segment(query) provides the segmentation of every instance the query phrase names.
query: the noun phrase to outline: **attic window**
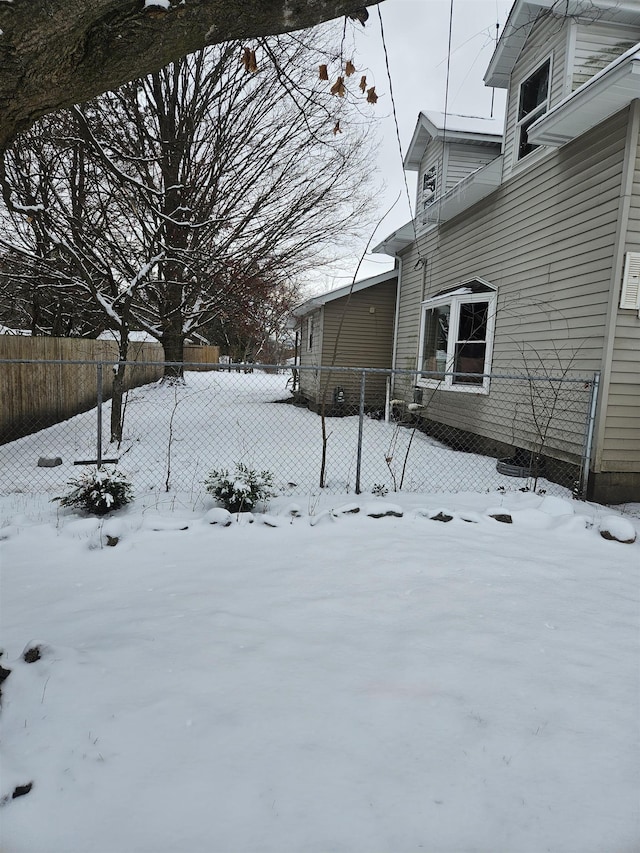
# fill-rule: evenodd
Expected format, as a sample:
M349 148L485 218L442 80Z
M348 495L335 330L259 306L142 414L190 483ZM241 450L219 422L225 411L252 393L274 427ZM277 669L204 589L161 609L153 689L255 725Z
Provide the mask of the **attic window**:
M423 206L426 206L432 199L435 195L436 190L437 168L435 165L424 173L422 185L422 198Z
M528 129L530 125L547 112L549 106L550 72L551 59L549 58L532 74L520 85L518 116L518 161L539 147L528 140Z
M420 205L424 212L435 200L436 196L437 174L437 166L434 165L424 173L422 179ZM427 220L423 219L423 223Z

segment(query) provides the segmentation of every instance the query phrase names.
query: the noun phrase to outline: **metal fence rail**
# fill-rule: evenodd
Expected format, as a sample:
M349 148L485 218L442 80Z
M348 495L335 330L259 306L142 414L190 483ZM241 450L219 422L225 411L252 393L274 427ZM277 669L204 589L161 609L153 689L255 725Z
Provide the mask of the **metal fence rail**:
M92 362L0 360L0 387L12 388L1 380L19 365L23 382L31 363L40 376L27 417L12 408L11 396L2 395L3 427L0 448L0 492L64 492L66 483L86 466L116 464L131 479L135 492L185 493L192 499L204 493L204 479L213 468L232 468L237 461L272 473L279 494L309 494L319 491L392 493L397 490L439 492L527 489L582 496L589 468L590 439L597 392L597 377L491 375L486 394L457 376L462 392L443 390L438 380L409 371L321 367L237 365L184 365L184 381L157 381L140 385L133 374L141 365L130 363L130 389L124 393L120 418L112 419L111 387L112 363ZM92 392L80 411L63 421L56 414L56 383L61 371L75 371L79 383L91 375ZM42 370L50 372L51 382L42 382Z

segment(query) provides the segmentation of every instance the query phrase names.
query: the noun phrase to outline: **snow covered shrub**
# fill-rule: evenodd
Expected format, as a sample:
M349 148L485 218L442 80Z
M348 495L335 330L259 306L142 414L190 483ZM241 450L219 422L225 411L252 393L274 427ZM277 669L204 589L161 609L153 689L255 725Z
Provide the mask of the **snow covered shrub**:
M77 508L91 514L99 516L118 509L130 503L133 497L131 485L122 473L114 470L109 472L101 468L87 472L67 483L73 488L68 494L52 499L60 502L61 506Z
M205 482L206 489L211 494L230 512L251 511L260 501L265 501L276 494L272 491L273 475L267 471L257 471L249 468L242 463L236 463L233 476L226 469L212 470Z
M375 483L371 489L371 493L375 496L381 497L385 497L388 493L388 488L385 484Z

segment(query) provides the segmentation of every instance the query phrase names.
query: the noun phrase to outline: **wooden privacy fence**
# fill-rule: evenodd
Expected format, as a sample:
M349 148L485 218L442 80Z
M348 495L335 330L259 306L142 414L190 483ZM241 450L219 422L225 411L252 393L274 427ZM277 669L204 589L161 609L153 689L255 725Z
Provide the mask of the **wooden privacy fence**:
M61 338L0 335L0 359L25 359L24 363L5 363L0 366L0 443L13 440L74 416L95 406L97 395L97 369L95 364L74 362L102 362L115 364L118 359L118 347L115 341L74 338ZM161 344L130 342L128 359L137 363L126 368L124 388L128 389L156 381L163 375L163 350ZM184 349L185 362L192 360L201 363L218 363L219 347L205 346L201 347L189 346ZM113 371L106 368L103 372L103 399L109 399L112 393ZM50 364L57 361L70 363Z

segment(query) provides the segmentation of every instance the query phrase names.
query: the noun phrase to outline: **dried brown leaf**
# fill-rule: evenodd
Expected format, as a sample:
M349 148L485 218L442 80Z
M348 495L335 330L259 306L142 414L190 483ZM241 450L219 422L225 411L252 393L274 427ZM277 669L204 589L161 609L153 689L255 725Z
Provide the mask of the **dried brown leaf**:
M339 97L344 97L346 90L343 77L338 77L336 81L332 86L330 91L332 95L336 95Z

